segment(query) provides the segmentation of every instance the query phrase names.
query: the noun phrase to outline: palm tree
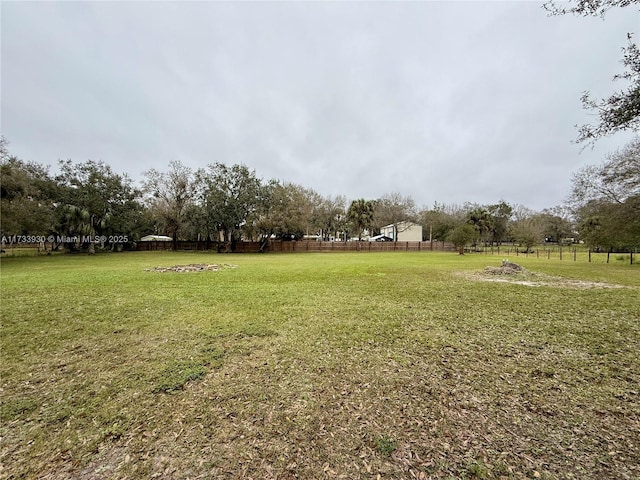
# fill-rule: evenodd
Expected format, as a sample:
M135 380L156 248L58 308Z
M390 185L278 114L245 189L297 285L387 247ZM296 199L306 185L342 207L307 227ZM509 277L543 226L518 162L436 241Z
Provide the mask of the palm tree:
M81 243L82 237L90 237L89 248L88 254L95 254L95 249L94 238L97 232L95 228L104 229L110 217L110 213L106 211L103 215L91 214L88 209L69 204L64 206L63 213L63 226L68 236L73 237L78 237L78 243Z
M361 240L362 236L362 231L366 228L368 228L372 225L374 217L374 202L362 199L359 199L352 202L348 210L347 215L350 221L352 221L358 232L358 239Z

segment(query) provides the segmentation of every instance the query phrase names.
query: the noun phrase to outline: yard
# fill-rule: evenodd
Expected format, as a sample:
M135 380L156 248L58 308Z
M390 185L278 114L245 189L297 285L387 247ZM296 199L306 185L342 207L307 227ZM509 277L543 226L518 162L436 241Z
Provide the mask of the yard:
M609 264L564 261L532 257L511 258L529 271L511 276L487 274L485 266L500 266L500 257L429 252L269 254L226 255L201 253L135 252L118 254L2 258L0 275L2 324L1 353L2 442L0 479L212 479L222 478L285 479L345 478L350 479L529 478L640 479L640 268L618 260ZM190 271L153 270L157 267L200 264Z

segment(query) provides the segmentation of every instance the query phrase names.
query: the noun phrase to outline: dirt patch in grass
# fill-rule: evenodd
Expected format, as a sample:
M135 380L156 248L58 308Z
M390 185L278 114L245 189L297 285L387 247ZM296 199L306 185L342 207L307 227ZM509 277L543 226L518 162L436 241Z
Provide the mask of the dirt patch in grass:
M145 271L158 272L162 273L169 272L179 272L177 273L208 271L216 271L224 269L228 269L237 268L237 265L223 264L189 264L185 265L178 265L167 267L163 267L159 266L157 267L145 269Z
M486 267L481 271L463 273L463 276L473 281L498 282L515 284L536 287L548 286L581 289L601 288L606 289L611 289L626 288L622 285L609 283L570 279L537 272L532 272L517 264L506 261L503 261L501 266L497 267L491 266Z
M487 274L496 275L516 275L520 273L525 273L526 269L520 265L510 262L504 259L500 267L496 267L488 266L484 270Z

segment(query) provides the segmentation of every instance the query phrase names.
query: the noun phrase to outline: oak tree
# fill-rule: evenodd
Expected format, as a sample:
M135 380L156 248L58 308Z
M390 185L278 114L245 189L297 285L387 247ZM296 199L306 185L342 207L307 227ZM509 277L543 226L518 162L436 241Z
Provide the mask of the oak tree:
M640 137L637 137L625 147L609 155L601 165L587 165L574 174L572 190L569 203L577 219L580 233L589 244L595 247L623 249L640 247Z
M193 204L195 193L194 173L189 167L185 166L179 161L170 161L168 173L152 169L144 173L146 178L143 182L143 188L147 195L148 206L152 211L157 223L158 233L161 229L172 237L174 250L177 249L177 242L186 225L189 206Z

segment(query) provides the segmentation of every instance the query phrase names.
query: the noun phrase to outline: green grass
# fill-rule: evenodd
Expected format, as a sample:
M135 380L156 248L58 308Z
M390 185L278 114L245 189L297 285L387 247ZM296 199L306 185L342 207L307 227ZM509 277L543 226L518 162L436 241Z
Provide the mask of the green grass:
M388 457L396 450L397 446L397 442L392 438L386 435L382 435L376 439L376 450L381 454Z
M640 478L640 267L616 260L608 264L518 256L510 258L546 280L535 285L484 281L479 273L487 265L500 266L501 257L480 254L460 256L447 253L377 253L222 255L199 253L139 252L134 253L3 258L0 266L2 329L1 345L2 451L0 478L100 479L193 478L462 478ZM238 268L189 273L149 272L147 268L193 263L231 263Z

